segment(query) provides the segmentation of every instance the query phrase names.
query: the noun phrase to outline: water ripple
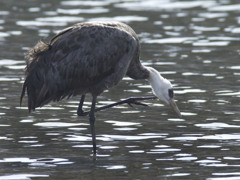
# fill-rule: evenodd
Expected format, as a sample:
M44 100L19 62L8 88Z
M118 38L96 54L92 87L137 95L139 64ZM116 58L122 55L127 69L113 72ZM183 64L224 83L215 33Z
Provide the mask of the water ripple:
M168 0L136 0L98 0L94 1L74 0L62 0L57 2L48 1L44 2L32 1L28 3L5 1L1 1L0 12L0 95L0 129L1 153L0 164L2 173L0 179L70 179L74 177L83 177L87 179L118 179L124 177L139 179L194 179L198 178L207 179L239 179L239 162L240 158L238 148L240 139L239 128L239 85L240 69L239 62L240 22L239 3L232 0L198 0L194 1ZM45 106L28 115L27 107L19 107L19 97L24 77L24 70L25 65L24 54L40 39L47 40L62 29L79 22L96 20L117 21L127 22L137 33L141 43L141 58L144 65L153 67L159 70L162 75L173 82L178 106L182 112L183 118L168 115L170 110L158 101L148 101L149 108L130 108L124 105L104 111L96 113L97 120L96 125L98 153L95 161L92 152L92 139L89 127L88 117L77 117L76 112L80 97L76 96L69 100ZM151 88L147 82L124 77L123 81L117 87L107 91L100 96L97 106L105 105L113 102L117 99L124 99L134 95L141 96L152 95ZM91 105L91 96L86 96L84 108L89 109ZM67 173L60 173L64 169Z
M187 41L197 40L199 38L193 37L173 37L175 38L170 38L154 39L145 39L144 43L145 42L146 43L150 43L150 44L154 43L163 44L170 44L174 43L172 44L179 43L183 43Z
M82 0L77 1L73 1L69 0L70 1L62 1L61 3L62 5L71 6L92 6L96 7L97 6L105 6L109 5L114 2L118 2L120 0L113 0L97 1L98 0L94 1L80 1Z
M207 10L212 11L218 11L222 12L231 11L238 11L240 8L240 4L234 4L232 5L224 5L211 7Z
M20 173L22 174L13 174L9 175L1 176L0 177L1 180L28 180L32 178L45 178L43 177L48 178L49 176L50 175L38 174L24 174Z
M146 134L134 135L136 136L132 135L110 135L106 134L106 135L103 134L102 136L106 138L113 140L111 141L116 140L125 140L123 141L130 140L135 140L133 141L137 140L152 139L164 138L166 136L164 136L160 134Z
M89 21L116 21L125 22L129 22L127 23L134 21L138 21L142 22L143 21L147 21L148 19L147 17L139 16L117 16L113 17L97 17L89 19Z
M215 122L213 123L198 124L195 124L195 126L203 128L212 129L216 129L231 128L240 128L240 126L236 125L230 125L226 123Z
M217 13L207 12L205 13L200 13L199 16L202 17L210 19L224 17L228 16L228 13L223 12L221 13Z
M202 41L195 42L194 41L193 46L226 46L230 44L230 42L228 41L214 41L210 42L207 40L200 40Z
M66 127L72 127L74 126L87 125L83 123L74 123L58 122L43 122L41 123L36 123L33 125L38 126L49 128L53 128Z
M128 2L114 5L117 7L124 8L129 10L138 11L148 11L150 10L155 11L161 9L167 9L165 10L172 9L189 9L199 7L205 7L203 8L211 7L215 5L216 5L215 1L199 1L201 0L195 1L188 1L174 2L170 2L167 0L162 0L160 4L158 0L153 0L149 1L144 1Z
M95 8L87 9L57 9L57 11L60 15L61 14L76 15L84 13L87 14L94 14L105 13L109 12L109 9L107 9L100 7L93 7Z
M17 21L16 24L20 26L65 26L68 24L65 22L48 22L32 21Z
M130 122L117 121L113 121L109 120L110 121L106 121L104 122L109 123L113 125L114 126L131 126L140 125L140 123Z
M57 23L66 22L80 22L84 20L84 18L76 16L54 16L56 17L52 16L54 17L44 17L36 18L36 21L43 23L48 22L53 22Z

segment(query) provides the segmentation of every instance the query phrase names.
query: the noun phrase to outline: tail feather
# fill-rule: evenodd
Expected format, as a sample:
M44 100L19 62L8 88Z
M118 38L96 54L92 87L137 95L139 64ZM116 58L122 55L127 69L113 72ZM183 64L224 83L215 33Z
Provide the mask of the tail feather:
M77 94L81 91L78 89L74 91L75 85L70 84L71 80L70 81L62 78L63 74L68 74L66 73L61 73L62 69L66 72L65 63L63 68L57 66L55 62L53 57L55 52L53 49L52 45L55 41L58 36L52 39L51 44L47 44L43 42L39 42L34 48L29 51L26 57L27 61L27 65L25 69L25 81L23 85L21 94L20 99L20 106L22 103L24 95L25 97L25 92L27 92L28 100L28 108L29 112L34 111L36 107L40 107L52 101L59 101L66 97L68 98Z
M29 77L26 77L26 79L23 85L22 91L20 99L20 106L22 103L23 98L25 95L25 91L27 91L28 99L28 109L30 113L33 109L33 112L37 106L36 105L36 94L38 93L36 88L30 83L32 82L29 82Z
M45 101L45 95L48 93L46 92L43 93L44 80L46 75L45 72L46 72L45 68L49 67L48 66L46 59L46 53L49 49L50 48L48 44L41 42L39 42L34 48L29 51L26 57L27 61L27 65L25 69L25 81L23 85L21 94L20 99L20 106L22 103L23 97L25 96L25 92L27 91L28 99L28 109L30 113L32 111L30 110L35 110L35 108L43 105L43 101Z
M23 98L25 95L26 86L25 83L23 85L21 94L20 99L20 106L21 108Z

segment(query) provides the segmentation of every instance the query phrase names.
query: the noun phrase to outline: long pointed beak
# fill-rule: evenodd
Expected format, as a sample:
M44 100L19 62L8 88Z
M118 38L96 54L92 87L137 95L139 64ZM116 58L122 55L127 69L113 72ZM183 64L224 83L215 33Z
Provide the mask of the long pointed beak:
M175 102L173 98L169 100L169 103L170 105L177 114L180 119L182 116L180 110L179 111L178 107Z

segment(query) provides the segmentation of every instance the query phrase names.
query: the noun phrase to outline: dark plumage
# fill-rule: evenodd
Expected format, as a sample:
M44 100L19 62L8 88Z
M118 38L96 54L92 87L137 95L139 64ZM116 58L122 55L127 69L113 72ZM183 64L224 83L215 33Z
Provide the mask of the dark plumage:
M117 22L89 22L87 23L79 23L65 29L59 33L49 43L40 42L32 49L27 53L27 65L25 71L25 79L20 100L20 105L27 89L28 105L29 112L52 101L59 101L65 97L69 97L77 95L82 95L77 112L79 116L85 115L89 114L89 119L91 127L94 154L96 154L96 137L94 124L95 120L95 112L106 108L125 103L131 103L145 105L135 101L139 100L146 99L153 99L156 97L138 98L132 98L96 109L95 106L97 96L107 89L117 85L122 78L126 75L134 79L148 79L153 88L153 92L159 99L172 106L179 116L181 115L179 110L174 102L172 86L170 82L162 77L155 69L143 66L140 62L139 57L139 41L137 35L130 27L125 24ZM91 93L93 98L90 112L83 112L82 108L86 93Z
M76 24L60 32L47 44L43 42L39 42L27 55L27 66L25 70L26 75L26 79L23 85L23 89L21 99L22 100L26 88L27 88L28 100L28 107L29 111L33 110L37 107L43 106L51 101L58 101L67 96L68 97L80 94L90 93L97 96L105 90L115 85L123 78L125 74L135 79L143 78L147 78L148 72L143 69L139 61L139 44L138 39L134 31L127 25L120 23L93 23L82 23Z

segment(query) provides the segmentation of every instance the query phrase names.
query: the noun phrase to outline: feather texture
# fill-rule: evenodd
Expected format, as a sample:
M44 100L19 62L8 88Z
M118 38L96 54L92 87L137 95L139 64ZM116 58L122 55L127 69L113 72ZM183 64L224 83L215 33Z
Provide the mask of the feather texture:
M91 22L87 23L79 23L65 29L52 38L49 44L40 41L34 48L29 51L26 57L27 59L27 65L25 71L26 76L22 91L20 102L21 103L26 90L28 95L28 107L29 111L33 110L37 107L42 106L52 101L58 101L66 97L75 96L73 95L90 93L96 96L103 92L105 90L119 83L119 82L126 74L135 79L139 79L147 78L149 74L139 61L139 41L134 31L128 26L122 23L114 22Z

